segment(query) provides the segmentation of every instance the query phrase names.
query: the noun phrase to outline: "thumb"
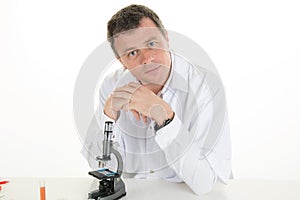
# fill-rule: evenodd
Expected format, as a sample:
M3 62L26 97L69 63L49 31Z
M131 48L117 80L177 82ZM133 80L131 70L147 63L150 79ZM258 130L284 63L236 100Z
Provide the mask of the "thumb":
M140 120L140 116L138 112L135 110L130 110L138 122Z

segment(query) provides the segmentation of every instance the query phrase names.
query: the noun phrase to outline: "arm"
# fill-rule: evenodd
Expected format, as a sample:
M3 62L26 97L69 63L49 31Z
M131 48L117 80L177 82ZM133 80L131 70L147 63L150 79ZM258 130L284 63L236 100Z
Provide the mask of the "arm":
M115 77L109 77L104 80L104 81L101 86L99 93L99 104L90 123L87 131L85 136L82 138L84 139L84 143L81 152L82 154L88 162L89 166L94 170L99 168L98 164L100 164L96 160L97 156L101 155L102 151L103 132L104 128L104 122L108 120L113 121L114 120L110 117L104 114L104 107L105 103L109 97L109 96L113 90L115 83L116 82ZM115 140L118 141L121 139L119 137L115 136ZM113 159L111 166L116 166Z
M179 177L197 194L203 194L209 192L218 178L225 182L228 180L231 172L231 165L230 163L231 155L229 132L228 121L226 111L224 91L223 87L219 86L212 90L206 90L209 95L206 95L205 99L198 100L198 107L189 121L185 120L184 123L176 113L173 120L170 124L158 131L155 139L164 152L170 167L174 169ZM200 99L196 92L196 100ZM203 95L203 90L201 92Z

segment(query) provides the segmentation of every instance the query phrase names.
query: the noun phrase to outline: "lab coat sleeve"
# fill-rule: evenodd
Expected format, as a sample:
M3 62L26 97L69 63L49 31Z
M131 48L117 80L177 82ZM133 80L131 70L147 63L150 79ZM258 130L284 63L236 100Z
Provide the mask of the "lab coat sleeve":
M85 136L84 141L84 143L81 152L84 157L87 161L92 170L96 170L95 169L99 168L99 164L96 160L96 156L101 156L102 150L103 133L104 125L105 121L114 121L114 120L106 116L103 111L104 105L106 100L112 91L114 86L113 79L106 78L108 79L105 79L100 89L99 97L100 99L98 107L91 121ZM112 168L115 168L116 164L114 160L113 162L109 164L112 165ZM113 137L117 139L118 141L119 137Z
M224 90L222 86L208 92L210 93L204 102L206 104L199 105L191 121L183 123L183 121L175 112L175 116L172 122L158 131L155 140L164 152L166 158L169 165L186 184L197 194L204 194L210 191L218 178L225 183L227 182L231 175L231 147L230 142L228 120L226 110L224 94Z

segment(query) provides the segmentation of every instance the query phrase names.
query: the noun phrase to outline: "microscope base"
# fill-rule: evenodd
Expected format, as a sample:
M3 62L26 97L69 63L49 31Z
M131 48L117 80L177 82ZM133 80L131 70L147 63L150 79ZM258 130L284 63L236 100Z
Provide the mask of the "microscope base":
M115 200L120 199L125 196L126 196L126 191L125 193L121 192L118 192L108 196L102 197L101 196L99 193L99 191L94 191L94 193L89 193L93 196L99 196L95 198L97 199L91 198L88 199L91 200Z
M125 185L123 181L124 180L118 179L120 180L116 181L114 192L115 193L109 194L107 194L102 192L98 189L89 193L88 195L88 199L91 200L114 200L122 198L124 196L126 196Z

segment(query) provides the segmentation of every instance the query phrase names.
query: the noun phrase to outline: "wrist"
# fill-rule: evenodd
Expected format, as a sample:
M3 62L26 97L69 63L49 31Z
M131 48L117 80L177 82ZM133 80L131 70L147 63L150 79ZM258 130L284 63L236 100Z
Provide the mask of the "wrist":
M117 120L119 116L119 112L113 110L112 107L112 102L111 104L112 100L110 95L109 98L106 100L103 111L104 115L105 115L110 118L114 120L115 121Z
M108 117L116 122L119 117L120 113L119 115L119 112L106 112L105 110L103 111L104 115Z
M170 110L167 114L166 120L167 119L173 119L175 114L173 110Z
M162 125L165 121L169 119L173 119L175 114L173 110L171 108L167 103L165 103L162 108L160 113L157 117L157 119L155 120L158 125Z
M174 115L174 111L171 116L170 114L171 117L166 119L161 123L159 125L156 121L154 128L155 131L157 131L162 128L166 126L170 123L171 123L173 119L175 114Z

